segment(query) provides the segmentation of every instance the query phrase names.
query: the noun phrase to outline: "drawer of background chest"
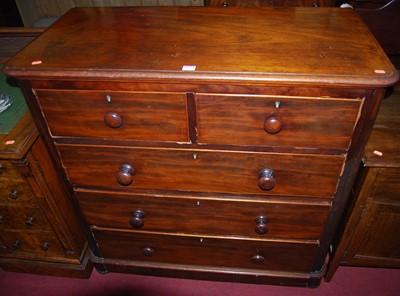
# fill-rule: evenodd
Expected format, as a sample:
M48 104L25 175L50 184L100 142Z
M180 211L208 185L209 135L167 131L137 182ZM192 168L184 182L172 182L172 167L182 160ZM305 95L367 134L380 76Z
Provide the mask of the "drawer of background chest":
M343 99L300 97L226 95L218 95L196 94L196 101L199 143L217 144L286 147L317 148L337 149L344 150L348 148L350 140L358 115L361 103L360 99Z
M37 96L52 135L56 137L79 137L124 139L163 141L188 142L188 122L186 108L186 97L184 93L153 93L89 91L45 90L36 90Z
M247 268L299 272L308 272L313 261L317 247L317 243L303 243L249 240L194 236L169 235L161 234L136 234L125 232L95 230L94 235L103 257L113 259L177 264L235 268Z
M138 229L145 231L176 232L180 233L243 236L265 238L276 238L319 239L322 230L330 209L329 204L305 204L293 203L237 201L233 199L181 198L175 198L163 196L148 196L119 193L78 191L76 193L85 217L89 224L99 226L113 228Z
M400 203L400 168L383 168L378 170L375 181L373 185L373 190L371 194L372 198L389 199Z
M5 182L6 179L21 179L22 174L11 162L3 160L0 160L0 180L1 180L0 184Z
M47 231L8 231L0 230L0 236L2 240L2 244L6 244L4 249L8 250L8 254L13 257L30 258L44 258L56 256L66 256L63 248L57 239L53 232Z
M65 168L72 184L76 187L92 187L120 190L170 190L248 194L291 195L308 197L313 196L331 198L335 191L344 160L343 156L305 155L265 153L245 153L237 152L173 149L131 148L104 148L93 146L57 145Z
M0 203L15 204L25 203L36 204L33 194L28 186L23 179L4 179L0 177Z
M49 230L50 227L46 218L43 214L40 208L36 207L21 206L7 205L0 205L0 229L16 229L39 230Z

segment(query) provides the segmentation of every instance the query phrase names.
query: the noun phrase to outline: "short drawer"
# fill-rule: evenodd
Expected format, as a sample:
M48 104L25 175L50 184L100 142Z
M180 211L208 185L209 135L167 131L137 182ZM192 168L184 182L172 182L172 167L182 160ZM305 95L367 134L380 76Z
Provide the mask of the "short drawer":
M0 203L17 204L29 203L31 204L36 203L33 194L28 186L23 179L19 180L15 179L6 179L0 178Z
M0 229L18 229L41 230L50 230L50 227L46 218L43 214L40 208L35 207L21 206L14 206L8 205L4 206L0 205Z
M371 194L373 198L381 198L390 199L394 201L400 202L400 168L381 168L377 173L374 185L374 189Z
M41 90L35 90L51 133L55 137L85 137L107 139L126 139L160 141L189 142L187 113L186 110L186 97L184 93L109 92L95 91Z
M2 249L9 251L1 253L7 255L14 257L39 259L57 256L65 256L64 250L54 234L54 233L47 231L8 231L0 230L1 244L3 244Z
M13 179L17 178L17 179L21 178L22 175L20 171L9 161L4 160L0 160L0 176L1 180L0 185L1 187L1 183L3 183L3 180L11 178Z
M253 145L260 146L337 149L344 150L348 148L358 115L361 103L360 99L307 98L297 97L262 96L226 95L218 95L196 94L196 100L198 133L199 143L216 144Z
M210 199L206 198L154 196L138 195L114 192L92 192L77 190L76 194L85 217L89 224L104 227L115 228L136 229L142 231L173 232L195 234L227 235L266 238L276 238L319 239L330 209L330 205L271 202L252 202L243 200L227 199Z
M317 247L316 243L279 242L273 241L246 240L230 238L224 238L155 234L137 234L115 231L104 231L95 229L94 234L102 255L106 258L136 261L144 261L158 263L167 263L185 265L195 265L234 268L244 268L300 272L309 272L314 258Z
M343 156L305 155L265 153L254 153L175 149L131 148L104 148L93 146L56 145L60 152L64 167L73 186L80 187L105 188L119 190L139 189L144 190L171 190L228 193L244 194L312 196L328 198L332 198L335 191L344 160Z

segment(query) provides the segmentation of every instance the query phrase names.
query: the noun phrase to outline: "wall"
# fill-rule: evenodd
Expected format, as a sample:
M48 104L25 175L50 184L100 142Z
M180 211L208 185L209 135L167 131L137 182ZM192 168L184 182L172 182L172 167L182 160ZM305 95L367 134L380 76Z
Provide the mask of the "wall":
M107 6L161 6L165 5L188 6L201 6L204 4L204 0L16 0L17 5L25 27L32 26L37 20L41 18L58 17L62 15L72 7L84 7Z

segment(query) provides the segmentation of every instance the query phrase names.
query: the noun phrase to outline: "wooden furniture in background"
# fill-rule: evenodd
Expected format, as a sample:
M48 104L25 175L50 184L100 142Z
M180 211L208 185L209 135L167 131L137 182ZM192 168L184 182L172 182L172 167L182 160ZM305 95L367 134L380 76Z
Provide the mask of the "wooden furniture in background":
M65 183L70 186L71 201L77 201L76 208L88 224L87 235L98 270L205 279L311 286L318 285L325 272L325 261L332 238L341 219L371 129L386 87L397 81L399 75L354 11L341 9L270 9L208 8L159 7L155 8L132 8L72 9L6 65L5 72L17 78L54 162Z
M261 7L265 6L276 7L334 7L336 0L205 0L205 6L211 6L228 7L232 6L249 7Z
M0 268L5 270L63 276L84 277L89 277L94 265L89 260L90 253L83 232L70 203L62 182L54 168L30 114L26 113L13 129L8 134L0 134ZM43 28L0 28L0 63L5 62L35 38L43 32Z
M343 231L338 233L338 238L339 243L335 246L335 252L326 278L330 281L339 264L345 265L383 267L395 267L400 268L400 121L399 117L400 111L400 93L398 88L395 93L383 100L371 137L367 145L362 169L358 181L355 185L355 196L349 212L349 218Z
M31 117L30 113L26 113L10 133L0 135L0 268L5 270L63 276L84 277L89 277L93 266L89 260L89 250L84 236L64 189L63 185L59 179Z
M111 0L94 0L96 1L88 0L16 0L17 5L24 24L27 27L31 26L40 19L45 18L50 18L59 17L66 13L70 9L74 7L90 7L133 6L203 6L204 2L203 0Z

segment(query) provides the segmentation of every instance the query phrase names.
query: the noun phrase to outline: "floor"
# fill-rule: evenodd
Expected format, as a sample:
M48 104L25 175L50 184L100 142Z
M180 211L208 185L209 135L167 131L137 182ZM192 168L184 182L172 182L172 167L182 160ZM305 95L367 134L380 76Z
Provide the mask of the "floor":
M255 295L260 296L266 295L277 296L313 296L317 295L332 296L400 296L400 269L359 268L351 267L340 267L330 283L322 282L318 288L303 288L245 284L188 280L121 274L110 274L102 275L94 271L90 279L75 279L14 273L0 270L0 295L4 296L25 295L34 296L38 295L65 296L69 295L80 296L123 296L127 295L142 296L245 296Z

